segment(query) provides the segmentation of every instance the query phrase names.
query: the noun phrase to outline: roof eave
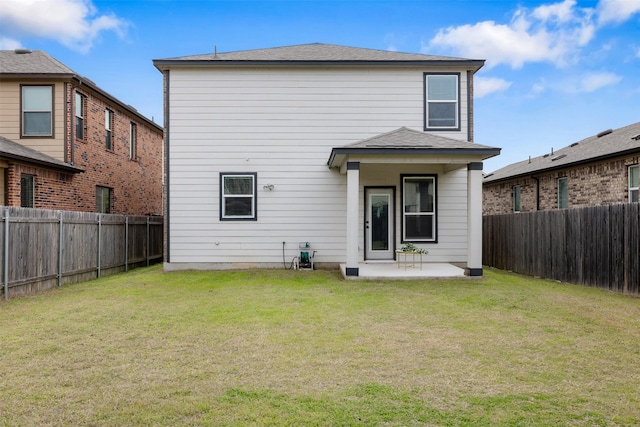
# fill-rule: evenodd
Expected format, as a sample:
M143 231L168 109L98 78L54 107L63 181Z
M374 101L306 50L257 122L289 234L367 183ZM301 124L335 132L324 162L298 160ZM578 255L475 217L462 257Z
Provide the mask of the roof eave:
M484 183L491 184L525 177L538 175L556 170L564 169L569 167L578 166L603 160L624 156L628 154L640 153L640 147L600 156L581 160L569 163L565 163L551 167L541 168L512 175L500 178L488 180L485 180Z
M11 153L4 152L0 152L0 158L5 158L42 166L52 169L73 173L82 173L86 170L70 165L64 165L60 164L32 158L26 156L22 156Z
M460 67L473 69L475 71L479 70L484 64L485 60L401 60L379 61L337 60L228 60L221 59L203 60L165 60L159 59L152 62L154 66L161 71L171 68L210 67L362 67Z
M500 148L463 148L459 149L451 148L354 148L342 147L332 149L330 157L327 163L329 167L333 167L337 156L356 155L429 155L433 156L442 155L477 156L487 159L499 155L501 150Z

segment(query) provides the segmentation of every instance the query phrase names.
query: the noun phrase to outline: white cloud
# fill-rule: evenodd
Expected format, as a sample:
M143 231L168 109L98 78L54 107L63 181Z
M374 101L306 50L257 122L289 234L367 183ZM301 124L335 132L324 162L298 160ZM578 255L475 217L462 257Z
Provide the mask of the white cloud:
M16 40L22 37L37 37L53 39L72 49L87 52L102 32L107 31L114 31L118 36L123 37L127 27L127 23L113 14L105 15L99 15L91 0L2 0L4 5L0 9L0 23L6 36Z
M17 40L10 38L4 37L0 37L0 50L14 50L23 47L21 43Z
M595 34L595 25L593 21L593 9L576 7L576 0L564 0L564 1L540 6L532 10L520 7L513 15L511 22L507 24L500 24L493 21L485 21L470 25L465 25L443 29L431 40L426 50L437 48L450 49L465 57L487 59L487 67L490 68L499 64L506 64L515 69L520 68L527 62L551 62L558 66L564 66L573 61L580 49L591 41Z
M601 88L608 86L614 85L618 83L622 80L622 77L613 73L607 72L595 72L593 73L589 73L584 75L578 82L577 90L580 92L593 92Z
M486 77L474 77L474 98L480 98L487 95L491 93L503 91L507 90L511 86L512 82L507 81L503 79L498 78Z
M633 14L640 13L640 0L600 0L597 6L598 17L599 23L603 24L612 23L621 23L631 18Z

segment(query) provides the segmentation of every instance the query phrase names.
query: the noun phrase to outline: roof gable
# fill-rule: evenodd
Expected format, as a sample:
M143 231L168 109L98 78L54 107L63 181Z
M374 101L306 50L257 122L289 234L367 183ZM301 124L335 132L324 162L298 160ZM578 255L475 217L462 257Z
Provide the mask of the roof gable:
M568 167L575 165L623 155L635 152L640 153L640 122L614 130L608 130L574 143L552 153L508 165L485 176L484 183L514 178L540 172Z
M402 127L398 129L341 147L333 148L328 163L330 168L341 162L336 159L346 156L363 154L372 155L407 155L411 156L420 155L429 155L480 156L485 159L500 154L500 148L491 147L454 139Z
M361 48L319 43L314 43L280 47L230 52L217 52L205 54L153 60L155 66L159 68L167 65L185 65L194 64L198 65L251 64L309 64L328 63L354 65L359 64L409 64L440 63L450 65L472 66L479 69L484 64L484 60L470 59L388 51L365 48Z
M37 50L18 49L16 50L0 50L0 74L36 74L73 75L77 74L73 70L68 67L49 55L45 51Z

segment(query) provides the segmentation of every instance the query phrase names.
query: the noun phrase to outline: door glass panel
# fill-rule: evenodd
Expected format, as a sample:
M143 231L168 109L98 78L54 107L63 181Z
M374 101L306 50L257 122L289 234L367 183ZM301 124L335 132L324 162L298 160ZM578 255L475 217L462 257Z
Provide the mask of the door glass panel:
M389 250L389 195L371 195L371 250Z

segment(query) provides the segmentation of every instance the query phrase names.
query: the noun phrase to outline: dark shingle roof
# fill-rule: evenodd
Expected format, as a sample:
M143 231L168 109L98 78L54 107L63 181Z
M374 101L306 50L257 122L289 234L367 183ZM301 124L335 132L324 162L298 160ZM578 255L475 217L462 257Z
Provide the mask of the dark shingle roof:
M479 155L486 159L500 154L500 148L491 147L454 139L410 129L406 127L401 128L354 143L341 147L333 148L329 162L330 167L334 162L336 157L351 154L407 155Z
M71 76L77 74L72 70L52 57L45 52L40 50L28 51L30 50L0 50L0 74L44 74L67 75Z
M353 64L363 63L368 64L381 63L385 64L398 63L435 63L469 65L479 68L484 64L484 60L479 60L399 52L317 43L243 51L211 53L206 54L154 60L154 65L159 68L166 65L187 65L191 63L202 65L223 65L228 63L237 64L241 63L248 64L273 64L277 63L298 64L332 63Z
M62 161L56 159L38 151L22 145L4 137L0 136L0 158L5 158L23 161L28 163L32 163L59 170L75 173L84 172L84 170L71 165Z
M636 152L640 153L640 122L614 130L609 130L587 138L556 151L552 153L508 165L485 176L484 182L486 183L519 177L550 170L558 169L589 162L618 156Z

